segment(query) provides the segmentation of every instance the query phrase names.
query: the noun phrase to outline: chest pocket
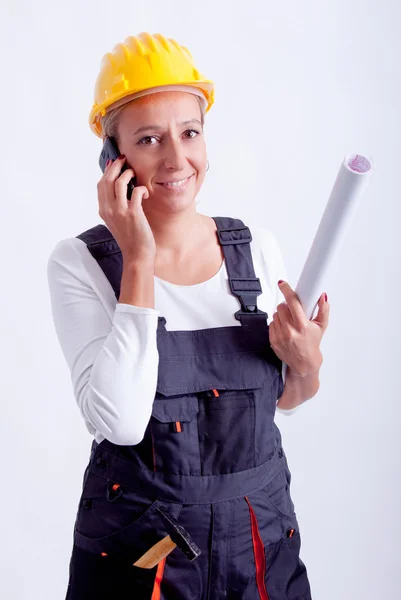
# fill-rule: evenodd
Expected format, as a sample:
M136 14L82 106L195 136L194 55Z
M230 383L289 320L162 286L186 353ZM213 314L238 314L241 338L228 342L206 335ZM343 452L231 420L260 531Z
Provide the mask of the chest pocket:
M188 353L177 354L171 347L171 356L160 356L157 392L152 411L151 426L154 470L185 475L215 475L240 471L257 466L267 460L274 450L275 443L274 418L277 397L283 387L280 372L281 362L267 350L265 340L254 342L243 337L252 333L231 331L227 332L244 336L234 341L233 349L217 347L213 352L210 347L203 353L190 346ZM234 326L234 330L242 329Z
M274 416L276 398L281 389L281 376L272 370L272 377L261 381L255 381L252 387L244 389L210 389L178 396L162 397L158 394L154 401L150 426L152 445L152 458L154 471L183 475L215 475L240 471L257 466L269 458L275 447Z
M198 424L199 402L196 394L189 394L184 396L164 398L155 398L153 406L150 427L152 439L153 465L154 471L186 475L201 475L200 453L198 437Z
M222 473L229 473L239 471L256 466L256 389L219 390L215 389L210 392L202 394L198 419L199 444L202 461L202 474L212 475Z

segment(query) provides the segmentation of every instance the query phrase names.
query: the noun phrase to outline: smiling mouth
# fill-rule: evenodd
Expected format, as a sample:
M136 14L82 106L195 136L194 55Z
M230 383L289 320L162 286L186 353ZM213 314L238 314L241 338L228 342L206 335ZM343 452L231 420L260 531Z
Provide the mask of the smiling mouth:
M173 182L158 182L157 181L158 185L160 185L167 188L178 188L186 184L186 182L194 175L192 174L186 178L185 179Z

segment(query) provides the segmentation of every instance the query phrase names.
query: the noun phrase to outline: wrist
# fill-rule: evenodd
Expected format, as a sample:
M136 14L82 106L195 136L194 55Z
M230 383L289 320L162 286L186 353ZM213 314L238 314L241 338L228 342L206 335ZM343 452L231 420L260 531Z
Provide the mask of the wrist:
M298 378L302 379L315 378L319 376L320 371L323 361L323 356L320 350L316 358L312 364L304 366L300 369L296 369L291 367L287 365L289 371L291 371L292 376Z
M136 271L149 270L154 270L155 262L155 257L147 255L139 258L138 257L132 258L123 258L123 267L125 270Z

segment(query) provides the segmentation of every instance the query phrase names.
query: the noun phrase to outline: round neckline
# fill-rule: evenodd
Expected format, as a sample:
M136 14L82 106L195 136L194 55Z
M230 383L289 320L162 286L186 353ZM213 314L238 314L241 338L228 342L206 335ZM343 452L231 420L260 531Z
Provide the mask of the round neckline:
M221 265L219 269L212 277L207 280L200 282L196 284L186 285L176 284L160 278L154 274L154 278L159 281L170 286L178 288L196 288L202 286L211 282L220 275L224 267L225 263L225 258L224 258Z

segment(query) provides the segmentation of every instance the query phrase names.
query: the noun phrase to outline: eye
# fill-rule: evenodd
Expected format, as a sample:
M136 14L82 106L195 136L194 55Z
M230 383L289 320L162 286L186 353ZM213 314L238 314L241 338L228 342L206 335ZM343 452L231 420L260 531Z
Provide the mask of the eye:
M190 130L186 130L184 133L192 132L196 134L200 134L198 133L200 132L194 129L188 129ZM192 139L191 137L190 139Z
M145 136L145 137L140 140L139 140L138 144L147 145L153 145L151 144L147 144L143 141L146 140L148 140L156 137L154 136Z
M155 136L144 136L140 141L139 139L138 144L145 145L155 145L147 143L147 140L153 139L157 139L156 138ZM199 131L198 131L194 129L189 129L185 131L184 134L191 133L199 134ZM186 139L192 139L197 136L190 136L190 137Z

